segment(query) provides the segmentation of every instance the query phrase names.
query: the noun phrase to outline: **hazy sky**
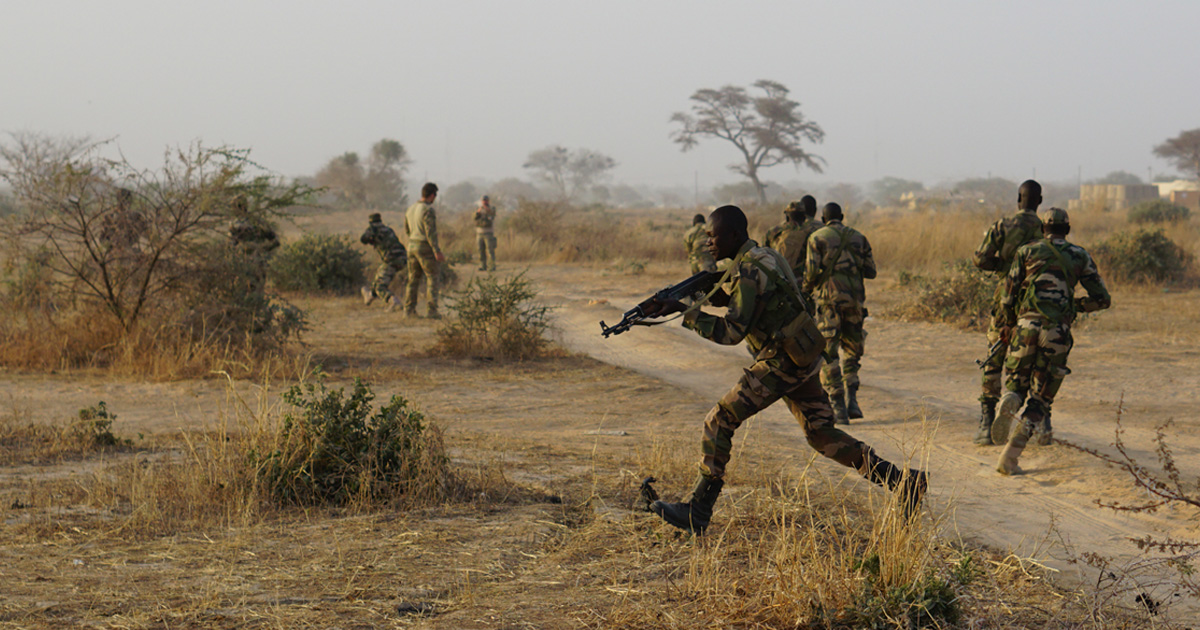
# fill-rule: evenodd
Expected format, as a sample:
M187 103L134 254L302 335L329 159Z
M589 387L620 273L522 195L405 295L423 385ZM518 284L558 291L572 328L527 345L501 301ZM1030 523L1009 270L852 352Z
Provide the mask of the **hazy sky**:
M342 1L0 0L0 129L114 137L125 154L138 165L154 166L167 145L196 141L252 148L255 160L285 175L311 174L332 156L351 149L364 154L379 137L398 138L413 157L412 176L448 183L471 177L523 176L522 164L529 151L552 144L596 149L617 159L617 182L691 186L696 172L702 188L738 179L725 169L736 157L731 146L713 140L686 154L668 140L670 114L687 108L695 89L771 79L787 85L807 116L824 127L827 140L812 150L829 162L822 176L783 165L765 173L768 180L864 181L887 175L932 182L976 176L1073 180L1080 167L1085 179L1123 168L1141 176L1171 170L1150 152L1155 143L1200 125L1200 2L1017 1L813 2L490 1L484 2Z

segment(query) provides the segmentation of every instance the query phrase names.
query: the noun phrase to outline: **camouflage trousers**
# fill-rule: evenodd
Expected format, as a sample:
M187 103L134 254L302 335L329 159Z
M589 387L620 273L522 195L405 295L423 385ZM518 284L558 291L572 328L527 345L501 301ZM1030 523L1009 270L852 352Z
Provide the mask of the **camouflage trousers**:
M983 402L998 400L1002 392L1002 377L1008 348L999 348L995 355L987 357L981 367L982 371L982 391L979 400ZM997 316L993 313L986 335L989 353L992 346L1000 339L1001 333Z
M405 262L402 260L398 262L392 261L386 261L381 264L376 272L372 282L371 289L375 296L381 299L386 303L393 295L390 290L390 286L396 274L405 266Z
M1029 411L1042 415L1050 411L1051 405L1065 377L1070 371L1066 364L1073 342L1069 324L1049 322L1039 317L1022 317L1013 330L1005 365L1007 373L1006 388L1023 396L1028 395Z
M494 233L477 233L477 241L479 253L480 269L490 269L494 272L496 268L495 255L497 240Z
M818 326L826 341L825 364L821 370L821 382L828 396L842 397L846 387L856 387L860 384L858 375L865 346L866 333L863 328L863 309L858 304L821 301L818 305L817 320Z
M411 243L409 250L407 285L405 291L404 305L406 314L415 314L421 280L425 279L427 290L428 312L432 315L438 313L439 280L439 265L432 248L427 242Z
M706 416L702 444L701 475L712 478L722 478L731 455L734 433L743 422L782 398L801 425L809 445L823 455L862 473L867 474L867 463L875 459L870 448L835 426L833 413L828 399L811 369L797 366L784 355L756 362L745 370L740 379Z

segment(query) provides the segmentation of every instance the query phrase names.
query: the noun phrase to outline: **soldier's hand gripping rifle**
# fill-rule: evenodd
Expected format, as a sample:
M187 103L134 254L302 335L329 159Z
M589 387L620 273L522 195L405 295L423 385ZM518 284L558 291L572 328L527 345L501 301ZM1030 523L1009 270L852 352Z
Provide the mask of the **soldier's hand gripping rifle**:
M1007 335L1002 335L997 341L990 346L988 355L982 360L977 359L976 362L978 369L983 369L996 357L1004 351L1008 344Z
M699 297L712 289L723 276L722 272L713 272L701 271L683 281L660 290L633 308L625 312L621 321L611 327L600 321L602 335L606 338L611 335L619 334L628 330L634 325L650 326L665 322L647 322L646 319L661 316L657 314L648 316L653 302L661 303Z

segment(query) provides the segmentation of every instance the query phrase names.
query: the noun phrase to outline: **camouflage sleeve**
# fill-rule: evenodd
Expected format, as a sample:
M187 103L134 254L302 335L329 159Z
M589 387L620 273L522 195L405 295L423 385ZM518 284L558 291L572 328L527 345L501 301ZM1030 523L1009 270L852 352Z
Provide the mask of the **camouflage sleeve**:
M1093 260L1089 254L1083 252L1084 257L1082 270L1079 274L1079 281L1088 294L1086 298L1075 297L1074 304L1076 312L1091 312L1106 309L1111 306L1111 297L1103 281Z
M1001 323L1005 326L1014 326L1018 320L1016 311L1021 294L1025 278L1025 259L1026 251L1023 247L1017 253L1007 275L1004 286L1004 290L1001 301Z
M372 228L368 227L366 231L360 236L360 242L365 245L374 245L374 232Z
M759 291L759 270L744 265L739 271L739 276L732 288L727 312L724 318L696 310L684 317L684 326L696 331L700 336L723 345L736 345L746 336L753 321Z
M861 255L862 253L861 267L862 277L865 279L873 279L877 277L877 271L876 264L873 258L873 254L872 249L868 240L865 236L860 234L862 241L862 246Z
M440 253L441 251L439 246L437 232L436 215L432 207L428 207L424 216L424 233L428 242L435 253Z
M807 243L806 265L805 270L805 276L802 281L804 293L811 295L816 287L821 272L820 265L823 259L822 242L818 239L810 236Z
M999 232L1000 222L996 222L985 233L983 240L974 253L974 265L980 269L987 271L996 271L1001 269L1002 261L999 256L1001 241Z

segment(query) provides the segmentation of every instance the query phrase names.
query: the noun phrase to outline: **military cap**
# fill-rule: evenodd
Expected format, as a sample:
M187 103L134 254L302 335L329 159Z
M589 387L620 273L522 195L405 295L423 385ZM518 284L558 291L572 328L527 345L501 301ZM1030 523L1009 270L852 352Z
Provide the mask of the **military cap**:
M489 196L487 195L483 195L481 199L483 201L489 201Z
M373 213L369 215L369 222L374 223L383 221L380 213Z
M1045 212L1044 224L1049 225L1069 225L1069 217L1067 212L1060 208L1052 207Z

